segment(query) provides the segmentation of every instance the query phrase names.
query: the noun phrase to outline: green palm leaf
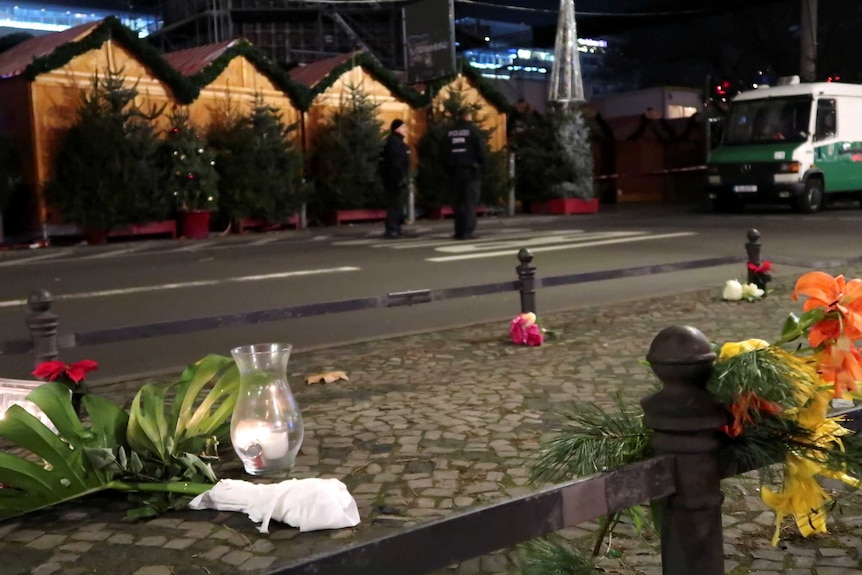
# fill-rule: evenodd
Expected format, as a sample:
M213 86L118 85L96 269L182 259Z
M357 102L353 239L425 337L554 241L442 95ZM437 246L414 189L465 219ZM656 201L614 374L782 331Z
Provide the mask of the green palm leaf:
M0 437L15 444L26 452L21 455L6 452L0 453L0 483L11 487L0 489L0 520L43 508L110 488L112 473L109 469L97 469L86 455L88 449L98 446L112 449L117 446L117 438L122 437L127 418L125 413L112 403L86 395L83 403L92 421L100 422L85 428L73 411L68 386L56 382L42 385L26 396L45 413L57 430L56 434L38 419L19 406L12 406L0 422Z

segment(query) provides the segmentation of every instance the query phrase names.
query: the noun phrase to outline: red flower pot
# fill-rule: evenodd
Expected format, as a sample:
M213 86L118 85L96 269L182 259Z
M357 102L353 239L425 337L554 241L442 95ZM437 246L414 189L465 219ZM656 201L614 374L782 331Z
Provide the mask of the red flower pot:
M211 213L209 210L192 210L180 212L180 228L182 236L191 239L198 239L207 238L209 234L210 219Z
M102 229L88 229L84 231L84 236L86 241L88 245L102 245L107 244L107 241L109 233L108 230Z

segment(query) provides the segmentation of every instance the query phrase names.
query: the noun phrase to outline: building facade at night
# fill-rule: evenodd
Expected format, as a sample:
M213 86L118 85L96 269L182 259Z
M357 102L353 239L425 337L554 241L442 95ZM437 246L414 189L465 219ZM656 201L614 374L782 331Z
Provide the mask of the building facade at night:
M137 10L116 10L104 2L90 2L83 0L78 2L50 3L27 1L12 1L0 0L0 36L18 32L25 32L36 35L45 33L62 31L75 26L89 22L99 21L111 15L117 16L124 25L137 32L140 37L147 37L159 28L160 23L155 11Z

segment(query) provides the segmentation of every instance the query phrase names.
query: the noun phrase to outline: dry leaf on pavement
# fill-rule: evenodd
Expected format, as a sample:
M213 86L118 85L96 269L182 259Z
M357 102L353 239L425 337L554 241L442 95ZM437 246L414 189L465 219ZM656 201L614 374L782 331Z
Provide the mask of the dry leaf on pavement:
M308 385L316 384L321 382L328 384L338 380L350 380L344 371L329 371L331 372L326 372L309 376L306 380Z

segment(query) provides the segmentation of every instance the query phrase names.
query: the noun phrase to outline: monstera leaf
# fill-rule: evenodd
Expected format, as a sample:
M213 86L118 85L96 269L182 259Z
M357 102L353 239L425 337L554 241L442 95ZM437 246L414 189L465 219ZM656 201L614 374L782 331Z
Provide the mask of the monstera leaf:
M149 384L142 387L134 399L129 413L106 399L90 394L82 399L89 419L86 425L75 415L68 386L61 383L47 383L34 390L26 397L43 411L56 429L56 433L20 406L12 406L0 422L0 438L15 443L21 455L0 451L0 520L47 507L105 490L145 493L142 507L128 512L130 519L151 516L166 510L183 508L190 498L210 489L217 480L211 466L202 459L216 454L217 441L228 436L230 420L239 388L239 373L231 358L211 355L186 368L177 384L166 386Z
M209 355L186 369L176 384L167 388L153 384L143 386L132 404L128 433L129 445L136 451L149 454L165 463L185 453L199 454L209 451L208 445L225 440L229 434L230 418L235 405L239 386L239 372L233 360L223 356Z
M113 451L124 442L128 416L124 411L109 401L90 395L83 397L83 404L93 423L85 427L72 409L69 387L57 382L42 385L26 396L45 413L57 430L56 434L38 419L16 404L9 408L0 423L0 437L13 442L28 452L19 456L0 451L0 483L4 484L0 492L0 520L40 509L110 488L116 468L101 466L87 455L89 451L106 449Z

